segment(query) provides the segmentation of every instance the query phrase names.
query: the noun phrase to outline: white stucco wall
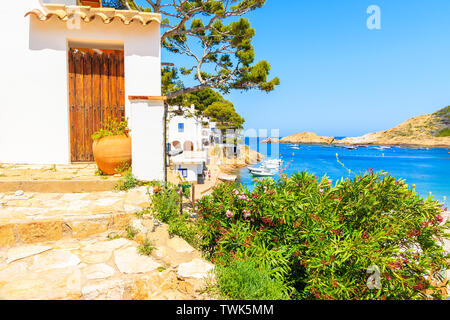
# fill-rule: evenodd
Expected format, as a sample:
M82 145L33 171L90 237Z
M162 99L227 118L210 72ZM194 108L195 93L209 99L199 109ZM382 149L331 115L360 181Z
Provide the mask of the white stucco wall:
M164 148L164 106L163 102L141 101L133 101L129 110L129 125L131 130L132 146L132 173L138 179L144 181L164 181L165 177Z
M194 145L194 151L202 151L201 138L201 134L200 130L202 125L197 120L192 117L191 118L187 118L183 116L174 116L169 122L168 128L169 138L169 142L172 143L175 141L180 141L182 150L184 147L184 143L187 141L191 141ZM178 124L183 122L184 126L184 132L178 132ZM174 148L172 144L172 151Z
M41 8L39 0L7 1L0 12L0 26L2 33L0 68L2 75L0 81L0 162L11 163L62 164L70 163L70 140L68 98L67 51L70 40L94 44L99 42L104 46L123 46L125 53L125 87L126 115L129 115L130 104L127 97L131 95L161 96L160 73L160 27L156 22L144 27L136 21L127 26L118 19L109 24L104 24L99 18L90 23L80 22L81 29L69 29L67 24L54 17L43 23L33 16L24 18L25 13L33 9Z
M203 164L177 164L173 166L176 167L176 174L182 175L181 174L181 172L177 170L181 167L181 169L187 169L187 177L183 178L188 182L197 182L198 180L198 175L202 174L203 172Z

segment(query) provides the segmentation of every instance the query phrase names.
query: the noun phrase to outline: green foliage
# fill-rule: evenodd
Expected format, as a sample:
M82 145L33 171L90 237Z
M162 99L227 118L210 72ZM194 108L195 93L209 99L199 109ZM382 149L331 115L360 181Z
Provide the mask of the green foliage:
M167 223L179 212L180 204L179 194L175 185L169 183L165 184L164 183L159 185L161 187L161 191L153 194L151 197L152 210L155 218L156 218L162 222Z
M160 184L161 191L153 194L150 199L152 207L153 216L160 221L169 225L169 229L168 231L170 235L177 235L185 239L189 243L195 247L199 247L201 244L202 226L191 220L188 214L184 213L180 215L180 196L178 192L178 187L169 183L164 184Z
M126 191L134 188L138 186L139 186L139 182L136 177L132 174L131 170L128 170L128 171L118 182L114 188L117 191Z
M125 174L130 172L131 171L131 167L129 163L127 162L121 162L117 168L115 168L116 174Z
M128 226L125 231L126 232L126 236L125 237L130 240L133 240L134 238L138 233L138 231L131 226Z
M446 107L441 109L435 112L434 115L440 117L450 118L450 106L448 106Z
M108 240L113 240L121 238L121 237L118 233L114 232L112 232L108 234L107 237Z
M143 255L150 256L153 251L155 248L154 243L147 239L145 239L143 244L142 245L138 247L138 250L139 254Z
M119 121L113 118L108 118L108 119L101 123L101 129L100 129L92 135L92 140L97 140L103 138L103 137L121 135L126 134L130 131L128 127L128 121L129 120L125 119L124 120L119 122Z
M435 136L438 137L446 137L450 136L450 128L446 128L438 132Z
M210 118L211 121L217 122L218 126L217 127L222 130L231 129L241 129L243 124L245 121L235 110L233 105L228 102L214 102L204 111L204 115Z
M103 172L103 171L98 168L97 169L95 172L95 175L98 176L107 176L107 174Z
M443 231L449 228L449 223L442 225L440 204L430 198L423 200L408 186L385 173L359 175L354 179L346 179L332 186L325 176L321 181L303 171L290 177L283 176L276 181L270 179L257 182L255 189L251 192L243 186L221 185L210 195L198 201L199 224L203 224L203 250L208 253L214 263L227 266L235 260L256 259L259 265L271 270L272 277L283 281L284 285L291 290L293 299L423 299L425 290L431 290L427 298L441 299L440 292L429 280L429 271L435 272L434 277L438 282L443 278L437 273L448 268L447 255L437 240L450 237ZM377 266L381 273L381 289L369 290L367 283L369 275L366 271L372 266Z
M150 209L148 208L144 208L146 209L143 209L135 213L136 217L140 219L141 219L146 215L150 214Z
M271 277L271 271L263 266L259 266L257 259L250 259L246 260L239 260L231 262L229 265L219 265L216 267L217 285L222 296L227 299L238 300L286 300L289 298L288 289L284 284L282 280Z
M187 101L187 106L194 105L199 112L203 112L205 110L212 104L216 102L224 102L226 101L222 96L221 94L213 90L208 88L200 91L189 94L186 95Z
M233 89L247 90L252 89L271 91L281 82L277 77L269 81L270 64L266 61L255 62L255 51L252 41L256 33L248 20L242 17L248 13L261 7L265 4L265 0L245 0L227 1L223 0L215 1L204 0L175 2L165 0L154 3L149 2L151 11L161 13L163 17L162 23L168 27L162 34L162 47L171 53L185 55L185 64L176 67L163 70L163 92L171 98L175 98L181 95L198 91L208 88L214 88L226 93ZM168 87L164 83L179 71L183 78L183 81L172 82ZM199 85L186 88L183 83L193 78L198 81ZM144 10L142 6L137 10ZM132 1L128 1L131 7Z

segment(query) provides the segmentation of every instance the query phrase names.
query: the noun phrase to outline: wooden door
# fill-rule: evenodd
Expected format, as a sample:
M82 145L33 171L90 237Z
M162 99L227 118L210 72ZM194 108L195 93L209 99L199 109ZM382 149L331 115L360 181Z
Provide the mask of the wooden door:
M119 120L123 120L125 113L124 68L124 54L122 50L76 49L78 48L71 48L68 55L69 63L69 93L71 162L87 162L94 161L92 146L92 134L100 128L102 122L109 118L113 118Z

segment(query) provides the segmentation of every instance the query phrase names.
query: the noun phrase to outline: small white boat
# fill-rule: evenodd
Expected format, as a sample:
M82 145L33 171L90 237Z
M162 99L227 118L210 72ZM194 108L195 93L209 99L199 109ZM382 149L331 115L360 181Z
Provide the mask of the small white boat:
M280 159L269 159L271 160L267 160L262 163L261 168L272 169L277 169L281 166L282 162L282 160Z
M392 148L388 146L387 146L378 146L374 148L377 150L387 150Z
M257 173L266 171L265 168L262 167L258 168L250 167L247 169L251 172L249 173Z
M343 147L349 150L355 150L359 149L355 146L346 146L348 145L345 146Z
M255 177L268 177L273 176L277 173L275 171L271 170L263 169L263 170L251 172L251 174Z
M235 182L237 180L237 176L229 175L230 176L226 175L222 175L217 178L220 180L226 182Z

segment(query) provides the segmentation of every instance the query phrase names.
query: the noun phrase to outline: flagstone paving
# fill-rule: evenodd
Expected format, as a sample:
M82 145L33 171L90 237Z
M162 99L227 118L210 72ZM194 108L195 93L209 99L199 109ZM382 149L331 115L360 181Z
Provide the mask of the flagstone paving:
M124 192L117 192L111 191L103 192L81 193L0 193L0 246L24 243L36 243L44 241L60 240L64 237L84 238L94 234L102 233L109 230L122 229L128 225L135 213L150 205L147 187L141 187Z
M106 176L100 176L96 175L97 169L97 165L94 163L76 163L68 165L43 165L21 164L8 164L0 163L0 181L15 180L106 180L114 177Z
M203 299L207 297L203 290L213 266L201 258L201 254L179 237L169 237L168 226L154 221L150 214L138 219L136 213L150 206L147 186L125 192L55 193L40 193L18 192L0 193L0 299L110 299L114 300L133 299ZM150 256L142 255L137 250L148 239L154 248ZM138 233L133 240L124 238L128 233L124 230L131 225Z
M168 259L160 259L156 253L148 256L138 254L139 242L122 238L111 240L107 240L107 233L84 240L73 239L42 243L38 245L25 245L17 247L0 249L0 299L98 299L102 300L143 299L201 299L207 297L202 292L212 266L201 258L199 253L192 249L191 253L178 253L161 243L162 239L158 239L157 251L172 251L167 255ZM172 254L175 259L173 264L170 258ZM190 246L184 242L183 247Z

